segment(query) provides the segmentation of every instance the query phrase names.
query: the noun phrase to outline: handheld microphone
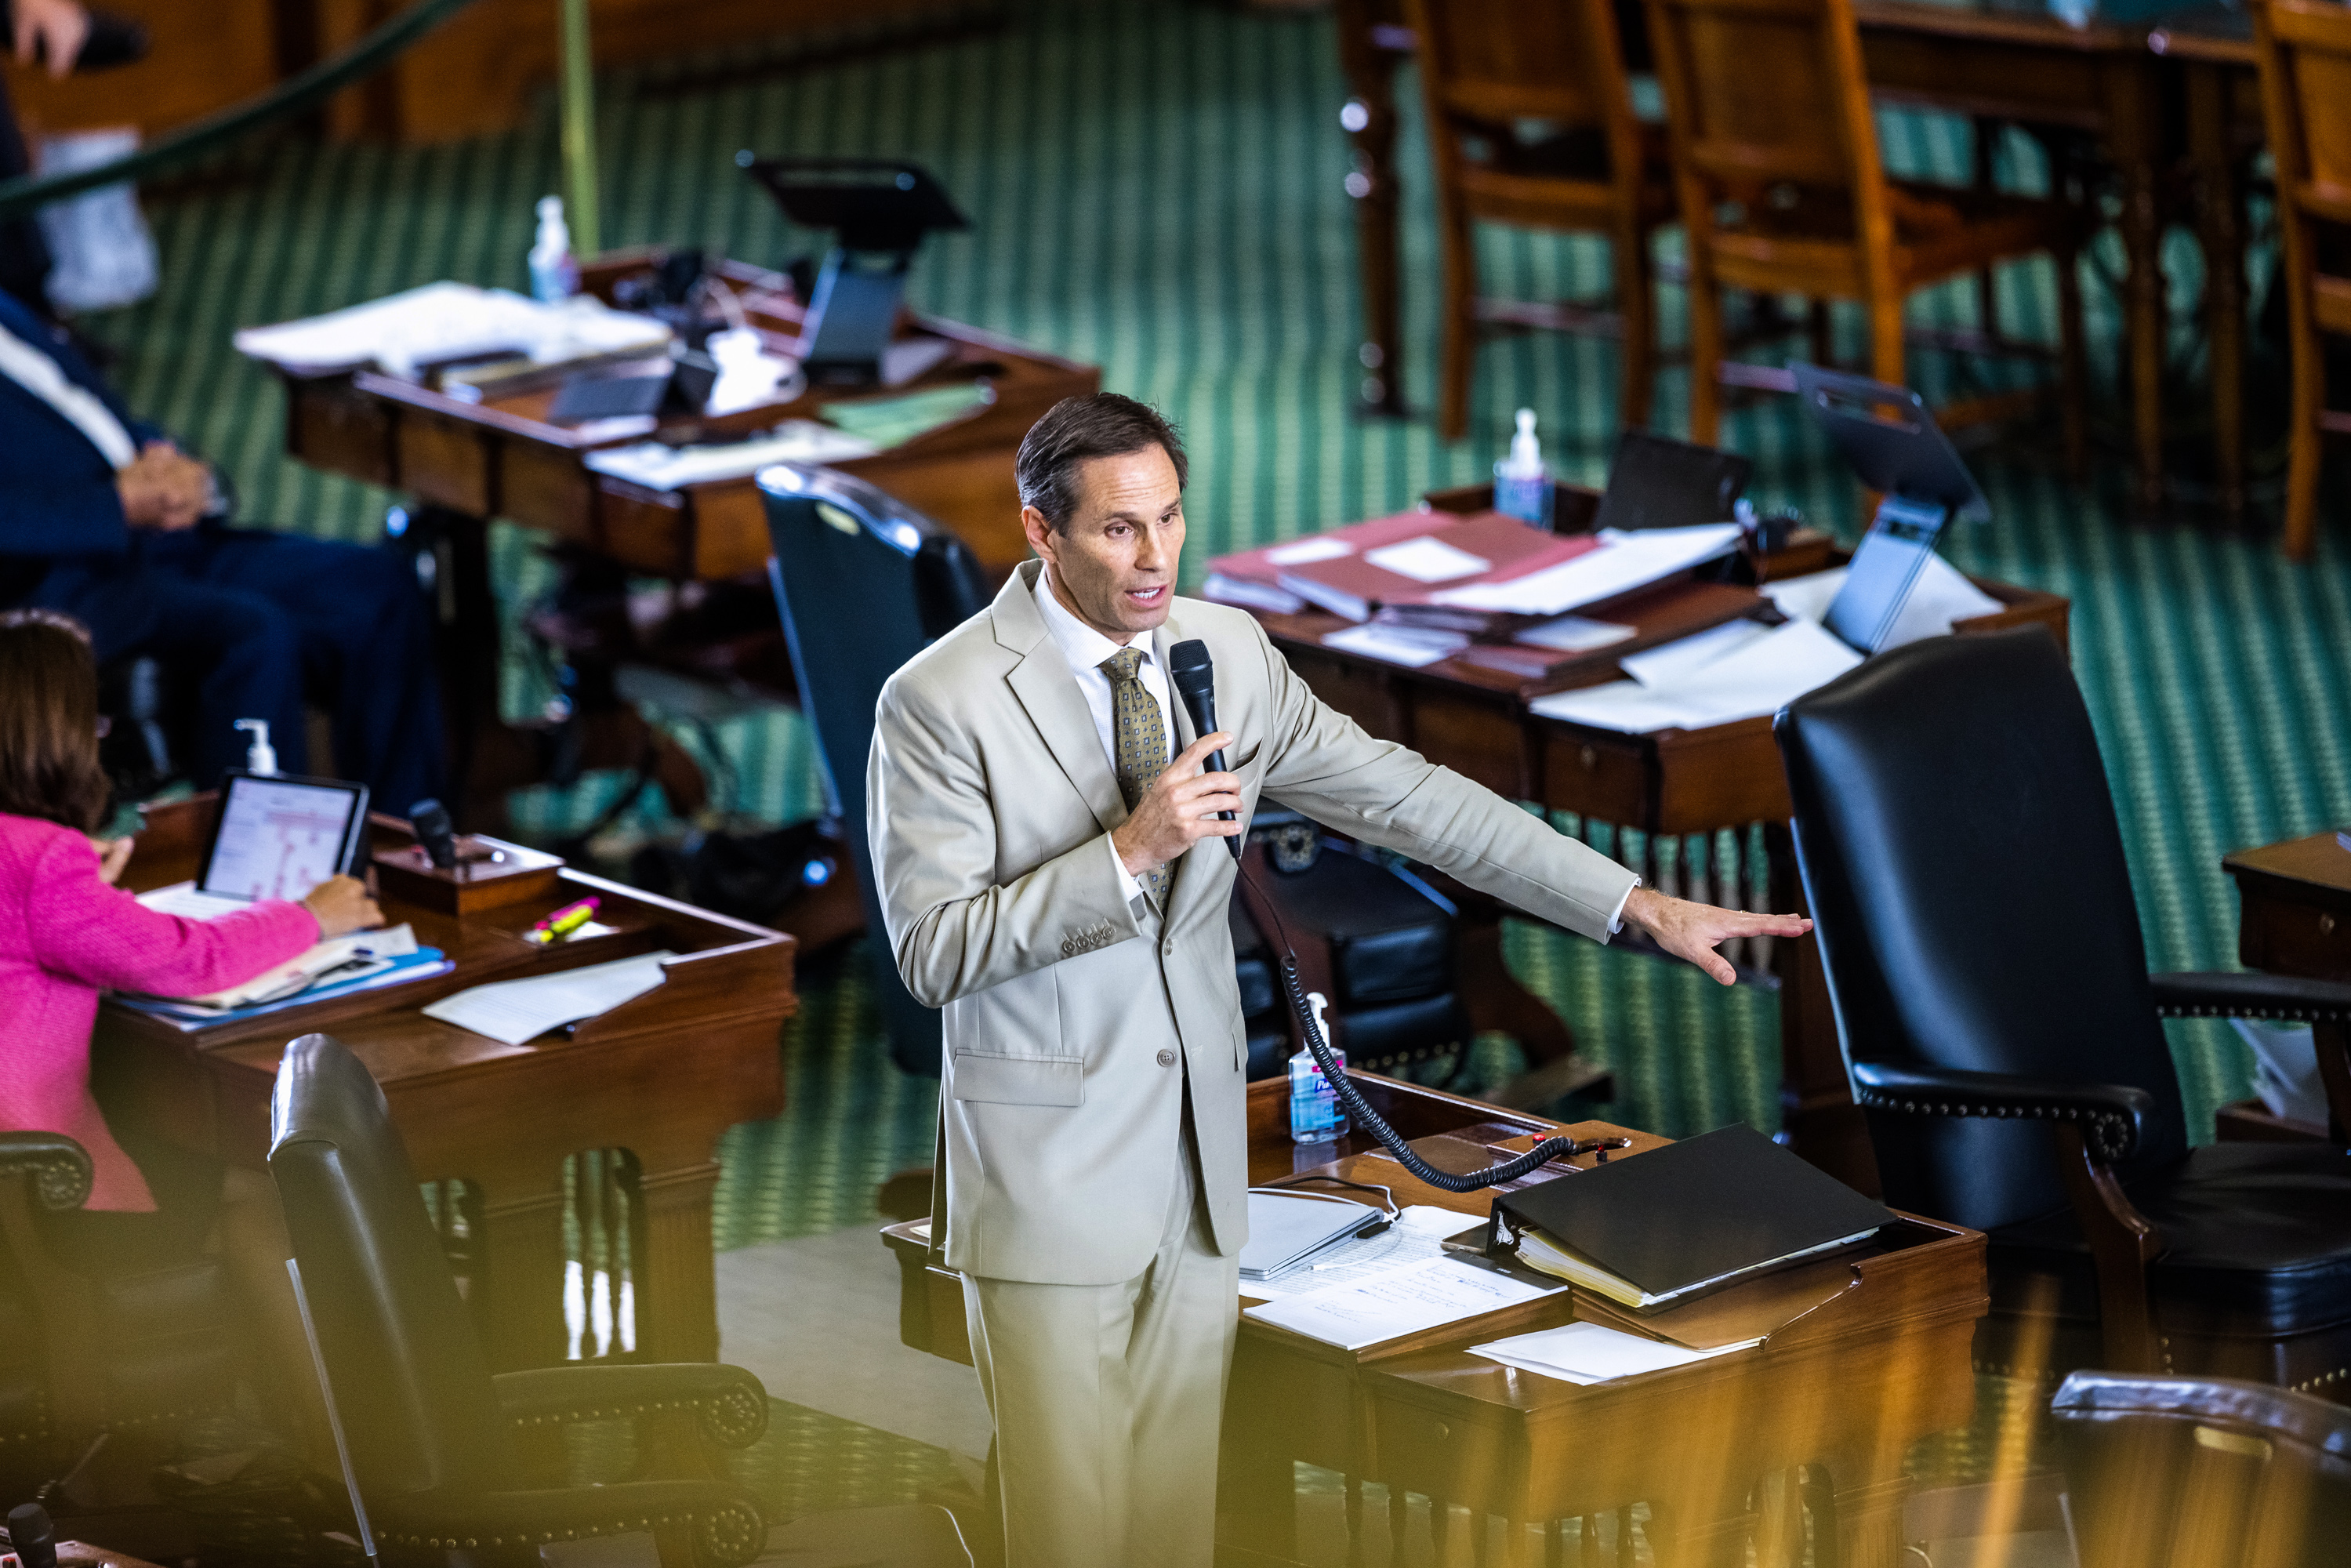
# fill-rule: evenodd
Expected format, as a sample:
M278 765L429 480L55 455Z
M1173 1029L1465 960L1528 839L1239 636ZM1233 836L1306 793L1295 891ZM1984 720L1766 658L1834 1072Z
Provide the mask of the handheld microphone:
M1217 731L1212 660L1203 640L1192 639L1173 644L1168 653L1169 677L1185 704L1197 737ZM1206 758L1206 772L1226 771L1225 754L1221 748ZM1242 838L1237 835L1225 841L1237 862L1242 855ZM1220 820L1234 821L1238 815L1230 810L1217 813Z

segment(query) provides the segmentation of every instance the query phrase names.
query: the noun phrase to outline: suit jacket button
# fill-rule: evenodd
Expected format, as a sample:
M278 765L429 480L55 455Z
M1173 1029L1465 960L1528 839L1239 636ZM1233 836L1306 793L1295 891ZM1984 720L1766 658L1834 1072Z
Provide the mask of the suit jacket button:
M1157 1064L1164 1068L1172 1067L1176 1060L1175 1051L1162 1048L1156 1054Z

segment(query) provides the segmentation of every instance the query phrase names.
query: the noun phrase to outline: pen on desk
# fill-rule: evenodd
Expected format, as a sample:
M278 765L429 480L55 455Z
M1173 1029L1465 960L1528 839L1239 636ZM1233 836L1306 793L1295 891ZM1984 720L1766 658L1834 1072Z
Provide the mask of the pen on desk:
M549 945L567 938L588 923L600 906L600 899L590 896L555 911L538 923L526 936L528 940L538 945Z

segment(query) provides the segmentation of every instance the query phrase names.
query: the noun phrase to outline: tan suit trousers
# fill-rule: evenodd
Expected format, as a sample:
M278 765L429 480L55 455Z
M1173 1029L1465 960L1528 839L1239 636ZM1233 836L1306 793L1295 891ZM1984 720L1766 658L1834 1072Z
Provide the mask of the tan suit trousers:
M966 1277L965 1303L973 1357L995 1422L1008 1568L1211 1568L1221 1411L1237 1327L1238 1259L1217 1254L1199 1188L1196 1150L1186 1104L1176 1180L1157 1249L1143 1273L1110 1286L1047 1284Z

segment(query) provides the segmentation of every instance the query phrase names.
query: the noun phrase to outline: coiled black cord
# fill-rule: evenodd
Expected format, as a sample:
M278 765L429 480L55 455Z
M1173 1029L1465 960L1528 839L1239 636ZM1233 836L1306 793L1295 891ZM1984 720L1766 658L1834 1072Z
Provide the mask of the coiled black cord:
M1451 1174L1427 1164L1363 1097L1338 1061L1317 1025L1296 970L1296 956L1272 900L1263 892L1245 862L1238 866L1241 876L1270 915L1284 951L1281 965L1282 985L1301 1024L1307 1047L1349 1114L1419 1180L1439 1189L1458 1193L1476 1191L1515 1179L1562 1155L1583 1152L1590 1146L1561 1135L1544 1139L1529 1151L1507 1162L1468 1174Z

